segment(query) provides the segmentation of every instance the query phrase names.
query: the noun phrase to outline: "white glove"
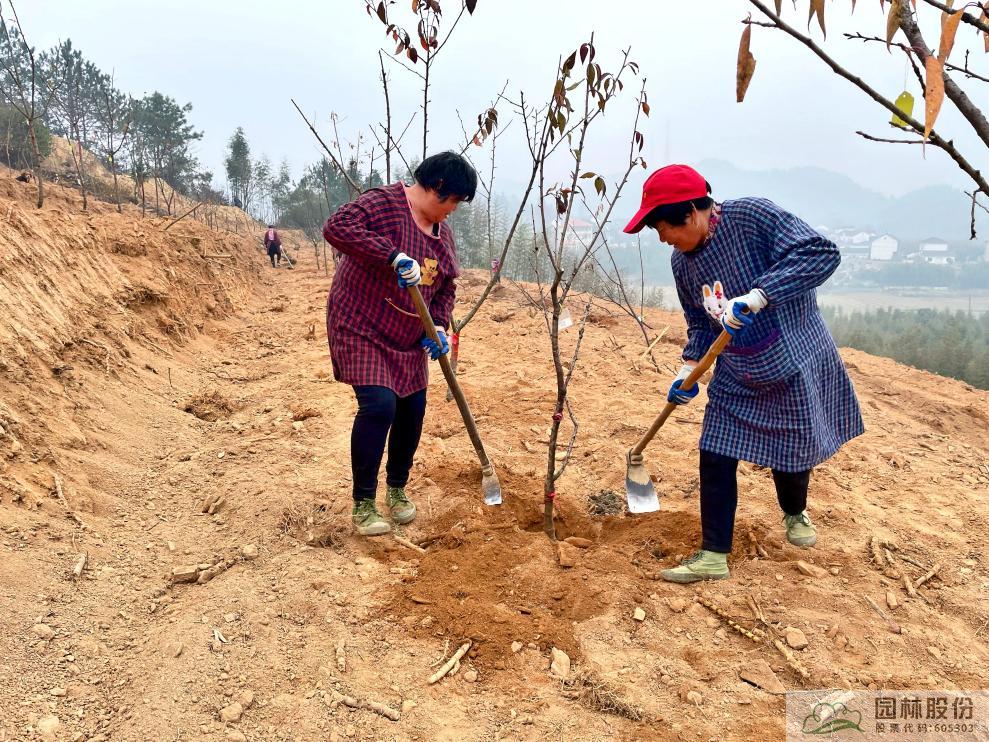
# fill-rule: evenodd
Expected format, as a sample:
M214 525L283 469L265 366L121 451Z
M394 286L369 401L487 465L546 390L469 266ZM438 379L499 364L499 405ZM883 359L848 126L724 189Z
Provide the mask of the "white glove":
M688 389L682 389L681 385L695 369L695 365L684 363L674 380L667 394L667 401L679 405L686 404L696 396L699 390L697 383Z
M756 288L745 294L729 300L726 305L722 318L722 323L729 332L739 330L752 323L753 319L751 316L746 317L745 312L746 308L752 316L768 305L768 299L762 289Z
M405 288L419 284L421 279L421 271L418 262L404 253L398 253L391 264L393 268L399 276L399 287Z

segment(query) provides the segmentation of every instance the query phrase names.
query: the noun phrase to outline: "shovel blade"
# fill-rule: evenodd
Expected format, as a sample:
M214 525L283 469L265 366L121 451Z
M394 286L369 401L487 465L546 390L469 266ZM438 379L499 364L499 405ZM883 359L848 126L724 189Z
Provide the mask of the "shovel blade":
M502 504L502 495L500 482L493 468L493 467L482 471L482 489L485 505L492 506L496 506Z
M648 472L643 464L628 464L626 480L626 498L629 512L634 514L641 513L654 512L660 510L660 505L658 497Z

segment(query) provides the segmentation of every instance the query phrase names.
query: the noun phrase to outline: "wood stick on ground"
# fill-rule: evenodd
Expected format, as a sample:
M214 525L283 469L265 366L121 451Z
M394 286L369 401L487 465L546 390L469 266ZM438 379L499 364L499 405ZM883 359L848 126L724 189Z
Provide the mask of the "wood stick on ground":
M162 229L163 232L169 229L177 223L194 212L206 203L206 200L201 201L194 206L183 214L175 219Z
M899 551L898 555L901 560L918 568L923 569L926 567L923 564L919 562L907 555Z
M880 548L880 539L874 534L870 540L870 549L873 560L877 567L882 567L884 562Z
M800 664L790 649L783 644L778 638L772 638L772 645L782 654L791 668L804 679L810 679L810 672Z
M895 566L895 560L891 551L887 548L883 548L883 553L885 560L886 564L887 564L891 567Z
M697 597L697 601L720 617L734 630L756 643L762 642L765 638L764 632L759 629L748 630L743 627L733 620L727 613L705 598L701 597Z
M441 668L428 679L428 684L433 684L439 681L451 671L459 662L461 658L465 655L472 645L472 641L468 640L456 652Z
M450 640L446 639L444 644L444 648L442 653L440 657L429 666L432 667L436 667L444 663L446 660L449 649L450 644Z
M79 579L84 571L88 561L88 552L84 552L79 557L73 569L73 575L75 579Z
M642 354L640 357L640 360L644 360L647 356L653 349L655 346L663 337L669 329L669 326L665 326L662 330Z
M210 581L220 574L224 572L236 563L236 560L230 560L222 561L215 564L209 568L200 572L196 580L197 584L204 584Z
M747 534L750 541L753 545L758 555L763 558L768 558L768 553L766 550L757 539L753 532L750 530Z
M425 548L421 547L410 541L397 535L394 535L394 540L401 545L409 549L417 552L421 554L426 554L427 552Z
M936 575L941 568L941 564L935 564L929 571L918 579L915 583L915 587L920 587Z
M346 672L345 640L341 639L337 643L335 648L337 665L338 669L341 673Z
M332 697L337 701L350 708L371 710L393 721L399 721L401 717L400 712L384 704L364 699L358 699L352 696L342 694L334 690Z
M59 500L69 517L79 525L84 528L86 527L84 522L76 514L70 507L64 495L59 475L55 472L54 476L54 480L57 496Z
M868 596L863 596L868 603L880 617L882 617L887 624L890 630L894 633L901 634L903 629L894 621Z
M902 580L905 588L907 592L910 597L917 597L918 594L915 588L908 575L904 573L902 576Z

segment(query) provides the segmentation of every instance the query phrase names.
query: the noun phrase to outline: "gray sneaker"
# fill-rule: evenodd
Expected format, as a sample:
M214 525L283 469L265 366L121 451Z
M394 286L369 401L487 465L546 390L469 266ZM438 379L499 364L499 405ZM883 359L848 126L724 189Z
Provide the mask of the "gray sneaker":
M416 517L416 506L407 498L404 487L392 487L388 486L386 496L387 502L392 520L399 525L404 525L410 523Z
M704 580L718 580L730 578L730 574L727 562L727 554L703 550L700 550L682 561L680 566L673 568L662 570L660 574L662 578L667 581L684 584Z
M786 531L787 539L791 544L801 547L810 547L815 545L817 540L817 532L805 510L801 513L796 515L785 515L783 520L786 526Z
M378 513L374 499L364 499L355 503L352 513L352 522L358 534L365 536L373 536L385 534L391 531L391 525Z

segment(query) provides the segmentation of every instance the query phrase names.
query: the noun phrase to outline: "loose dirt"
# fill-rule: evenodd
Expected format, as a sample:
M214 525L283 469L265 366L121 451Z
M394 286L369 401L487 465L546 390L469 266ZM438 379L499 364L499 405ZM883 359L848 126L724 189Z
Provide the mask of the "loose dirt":
M349 529L349 435L355 404L350 388L333 382L322 326L329 279L302 237L288 236L296 270L270 270L254 234L214 231L192 220L175 224L95 202L86 215L76 194L54 188L44 210L33 210L31 188L0 176L0 521L0 740L304 740L781 739L785 700L741 680L739 672L763 660L786 688L983 688L989 686L989 507L989 396L964 384L844 349L869 430L814 473L810 508L820 533L819 547L802 551L786 543L769 472L743 464L732 580L692 589L657 581L656 573L690 552L699 539L696 445L705 395L675 415L645 453L663 502L661 512L632 518L620 512L625 452L656 414L685 338L680 315L646 310L654 332L671 327L654 351L662 372L641 357L645 346L635 325L602 305L591 314L572 393L579 431L573 459L559 485L558 536L586 538L566 569L542 530L542 477L554 384L543 320L513 286L498 291L461 338L460 377L505 492L504 506L488 509L481 501L479 466L437 369L433 375L425 431L409 489L420 514L400 535L427 548L423 555L389 538L359 539ZM787 628L800 629L809 645L793 654L811 676L804 680L776 648L749 640L693 598L700 593L743 627L783 638ZM467 639L473 644L456 674L430 686L426 679ZM340 694L400 710L400 721L340 703ZM479 292L485 277L467 272L458 291L461 312ZM566 651L573 663L569 682L549 673L551 649ZM887 592L897 599L895 635L864 599L886 607ZM937 561L942 569L910 598L901 577L916 579ZM872 537L894 544L891 563L873 563ZM195 580L216 573L209 581L172 583L177 570ZM72 572L84 552L89 560L78 579ZM749 603L757 603L766 621L757 624ZM224 500L211 516L203 503Z

